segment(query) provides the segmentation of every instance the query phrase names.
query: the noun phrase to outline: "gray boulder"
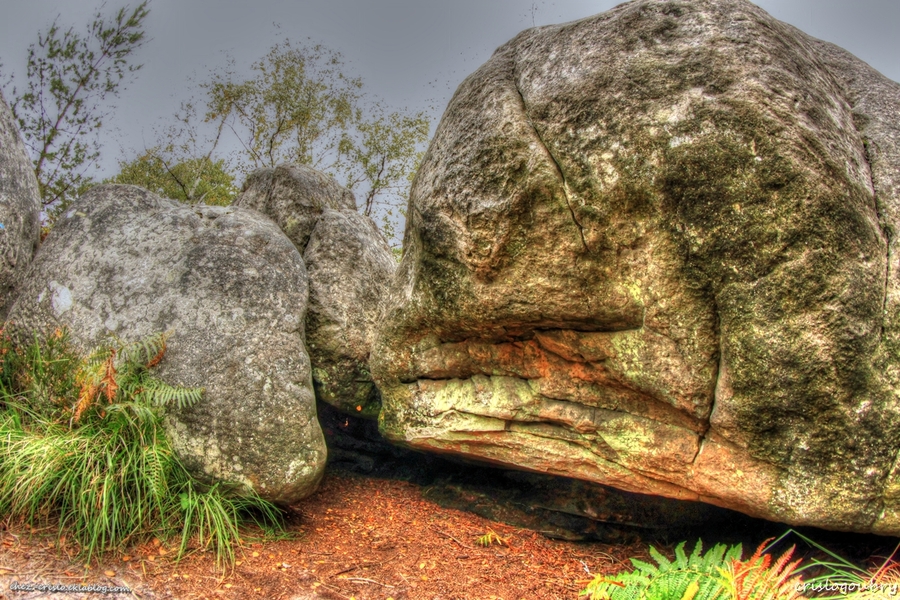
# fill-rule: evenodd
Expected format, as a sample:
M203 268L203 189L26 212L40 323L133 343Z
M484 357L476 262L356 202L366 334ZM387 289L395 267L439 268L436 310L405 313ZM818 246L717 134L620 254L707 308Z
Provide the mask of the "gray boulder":
M187 410L170 410L166 423L174 448L190 470L202 480L232 484L279 503L292 503L314 492L322 476L327 452L318 423L303 330L308 293L304 263L295 247L270 220L251 210L227 207L192 207L162 198L135 186L94 187L80 202L61 217L34 260L11 316L17 327L31 332L66 325L76 343L86 348L103 341L109 333L129 342L162 331L173 331L159 374L167 383L206 388L202 401Z
M461 84L445 113L412 187L403 258L373 353L372 369L384 402L379 425L388 438L416 448L452 453L508 466L580 478L632 491L708 502L772 520L844 530L900 535L900 400L900 254L895 234L900 228L900 87L840 49L811 38L743 0L636 0L586 20L525 31L497 50L490 60Z
M40 232L40 215L41 205L38 185L32 164L21 138L11 111L0 92L0 322L4 319L15 297L15 292L39 244Z
M235 201L234 205L257 210L274 220L302 253L319 217L326 208L337 210L356 210L355 198L351 192L338 184L330 177L306 165L289 165L285 164L272 169L260 169L250 174L242 187L242 192Z
M382 315L383 303L396 267L391 251L384 237L369 217L357 213L353 194L322 173L302 165L283 165L273 169L259 170L250 175L234 205L256 209L272 218L292 241L305 260L309 277L309 305L306 324L307 346L313 369L313 380L318 398L350 414L375 419L380 409L380 397L370 375L368 362L375 331Z
M313 379L318 398L346 412L367 418L376 418L380 409L380 399L368 368L369 354L396 265L386 241L371 219L354 211L339 211L326 209L320 217L303 254L309 276L309 305L306 324L307 344L313 367Z

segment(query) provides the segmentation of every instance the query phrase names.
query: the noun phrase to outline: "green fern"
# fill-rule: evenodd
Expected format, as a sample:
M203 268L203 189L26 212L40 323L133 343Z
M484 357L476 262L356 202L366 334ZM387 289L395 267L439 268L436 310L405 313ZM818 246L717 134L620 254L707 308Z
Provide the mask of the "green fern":
M597 575L579 595L589 595L590 600L718 600L723 597L724 589L719 577L722 565L740 559L742 550L740 544L729 548L722 544L717 545L704 554L702 550L702 542L698 540L692 553L688 555L684 550L685 542L679 543L675 550L675 560L671 561L651 545L649 552L656 565L637 559L631 559L634 571L613 576Z
M72 409L74 422L78 422L86 411L93 408L105 411L110 409L97 402L104 396L108 403L135 411L146 410L151 406L164 407L174 404L180 409L199 403L203 392L202 388L189 388L171 385L153 376L150 370L160 362L166 351L166 344L169 334L163 332L135 342L114 346L104 345L93 350L85 361L77 376L80 387L80 393Z

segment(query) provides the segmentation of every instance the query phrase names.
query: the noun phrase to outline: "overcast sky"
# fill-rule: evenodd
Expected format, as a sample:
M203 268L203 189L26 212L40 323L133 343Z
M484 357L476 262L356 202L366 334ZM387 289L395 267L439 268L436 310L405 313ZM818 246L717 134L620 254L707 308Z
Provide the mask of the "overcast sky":
M135 153L154 144L154 126L160 127L190 94L189 79L205 80L211 70L222 66L231 55L239 68L247 68L280 39L318 42L345 55L348 73L364 78L365 89L385 100L391 107L430 111L434 127L459 82L489 58L494 49L527 27L574 20L604 11L620 3L614 0L257 0L151 0L146 29L151 40L135 58L144 65L134 83L121 96L114 119L106 133L102 177L116 173L117 158L133 158ZM755 2L777 18L794 25L809 34L844 47L892 79L900 81L900 0L760 0ZM58 16L59 22L82 30L102 0L0 0L0 54L5 74L15 70L21 80L24 75L27 46ZM109 0L104 11L109 14L125 3Z

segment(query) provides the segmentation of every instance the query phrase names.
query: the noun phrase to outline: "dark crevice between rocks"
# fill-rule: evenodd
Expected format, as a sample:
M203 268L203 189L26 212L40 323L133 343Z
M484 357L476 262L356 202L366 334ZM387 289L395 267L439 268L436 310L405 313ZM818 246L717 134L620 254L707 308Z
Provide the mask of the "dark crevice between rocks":
M715 335L718 346L718 358L716 371L714 379L714 384L712 396L708 412L705 419L705 428L699 431L697 451L692 459L691 463L694 464L702 451L707 436L711 428L711 417L715 410L717 400L720 388L720 380L725 372L725 358L721 320L718 304L714 294L712 297L712 307L715 320Z
M534 123L528 115L527 106L524 97L518 83L517 75L513 73L513 81L516 91L521 102L522 112L523 116L533 131L538 141L551 161L554 165L561 182L566 204L571 216L573 222L578 229L580 238L585 252L591 251L585 239L583 224L577 219L571 200L568 183L561 164L550 150L549 146L545 142L540 132Z
M541 533L550 538L581 542L672 545L686 539L692 548L695 539L702 539L706 548L716 543L742 543L747 551L752 550L766 538L781 536L789 526L752 518L736 512L698 502L689 502L620 491L610 487L569 478L505 469L451 457L409 450L389 443L378 432L377 423L347 415L324 403L318 402L319 419L325 434L329 454L327 472L353 476L407 481L422 487L424 496L444 507L467 511L489 519ZM864 559L881 552L890 553L896 540L879 536L837 533L809 528L795 528L806 536L853 559ZM787 543L800 542L796 537Z

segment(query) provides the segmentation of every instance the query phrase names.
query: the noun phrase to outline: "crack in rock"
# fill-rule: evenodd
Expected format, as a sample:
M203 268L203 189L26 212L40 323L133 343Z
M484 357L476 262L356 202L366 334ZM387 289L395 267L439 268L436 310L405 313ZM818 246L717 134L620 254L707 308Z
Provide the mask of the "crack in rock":
M522 106L522 112L525 119L533 131L540 145L555 167L561 182L566 204L571 216L573 222L577 226L582 245L586 252L591 252L585 238L583 225L577 218L572 204L570 190L561 164L549 148L535 124L528 115L527 106L522 92L519 86L517 77L514 74L513 79L514 85Z

